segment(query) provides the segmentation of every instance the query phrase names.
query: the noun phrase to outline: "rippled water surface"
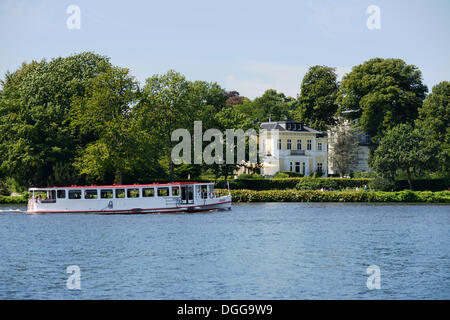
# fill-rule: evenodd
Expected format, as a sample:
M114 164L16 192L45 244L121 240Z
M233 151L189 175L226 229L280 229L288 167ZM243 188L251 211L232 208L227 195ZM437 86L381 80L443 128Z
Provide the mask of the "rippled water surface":
M450 205L393 205L294 203L234 204L232 211L192 214L150 215L88 215L74 214L28 215L21 212L26 207L0 206L0 299L450 299ZM81 290L68 290L66 285L68 265L78 265L81 271ZM368 275L365 271L369 265L378 265L381 271L381 290L369 290L366 285Z

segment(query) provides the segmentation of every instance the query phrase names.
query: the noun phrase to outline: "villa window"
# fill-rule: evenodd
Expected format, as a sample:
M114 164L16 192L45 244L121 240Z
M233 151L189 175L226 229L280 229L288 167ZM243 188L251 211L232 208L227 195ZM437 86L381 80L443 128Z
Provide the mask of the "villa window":
M312 148L312 140L307 140L307 150L311 150Z
M304 162L302 162L302 172L305 176L306 172L306 163Z
M323 143L319 142L317 148L318 146L318 151L322 151L323 147L322 149L322 144Z
M287 142L287 149L290 150L291 150L292 146L292 144L291 139L288 139Z
M302 150L302 141L301 140L297 140L297 150Z
M317 171L323 172L323 164L321 163L317 163Z
M300 162L295 162L295 172L300 173Z
M282 144L281 139L278 139L278 150L281 150L282 146Z
M293 163L292 162L288 163L290 164L289 168L289 172L290 170L292 173L293 169Z

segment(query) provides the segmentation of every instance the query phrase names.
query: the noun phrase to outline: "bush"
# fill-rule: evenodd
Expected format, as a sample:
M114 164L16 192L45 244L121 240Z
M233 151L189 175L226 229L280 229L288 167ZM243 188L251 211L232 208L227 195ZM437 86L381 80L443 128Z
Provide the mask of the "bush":
M303 177L303 175L302 173L287 171L280 171L273 177L276 178L288 178L290 177L299 178Z
M289 178L275 179L277 178L269 179L252 179L246 180L238 179L229 181L230 189L266 190L276 190L295 189L300 182L305 183L310 183L314 189L326 188L330 190L340 190L348 188L354 189L355 187L362 188L372 180L368 179L357 179L335 178L310 178L306 177L304 178ZM217 187L226 188L226 184L223 180L218 182ZM313 182L309 182L309 180L314 180Z
M277 179L282 179L289 178L289 175L283 172L279 172L275 174L274 178Z
M395 189L395 182L392 180L387 178L381 177L376 177L369 183L369 187L372 189L379 191L390 191Z
M242 180L253 180L258 179L256 180L263 179L263 177L261 175L257 174L240 174L237 178L237 179Z
M372 191L340 191L324 192L320 191L278 190L263 191L245 190L231 190L232 202L417 202L440 203L450 203L450 192L446 191L435 192L407 191L392 192Z
M28 193L26 193L21 196L6 196L0 195L0 204L22 204L27 203L28 199Z
M295 188L298 190L317 190L323 188L330 190L338 190L339 186L335 179L325 179L309 178L305 178L300 180L297 184Z
M376 178L377 176L376 172L374 171L371 171L367 172L354 172L353 175L354 178Z
M426 190L433 191L440 191L447 190L450 185L450 178L446 178L434 179L421 179L412 181L413 189L417 191L422 191ZM395 190L402 190L409 189L409 185L407 180L399 180L395 182Z

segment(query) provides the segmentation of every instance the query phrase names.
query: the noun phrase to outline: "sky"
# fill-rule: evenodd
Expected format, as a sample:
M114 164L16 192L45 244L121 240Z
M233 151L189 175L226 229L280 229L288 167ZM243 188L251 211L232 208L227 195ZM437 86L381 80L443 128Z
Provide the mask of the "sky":
M89 0L0 0L0 78L4 78L4 72L17 70L23 62L53 58L89 51L108 56L114 65L128 68L141 83L154 74L162 74L172 69L182 73L190 80L200 80L216 82L228 90L235 90L250 98L260 96L268 89L275 89L295 98L299 92L301 81L310 66L319 65L335 66L339 79L354 66L375 57L403 59L406 63L415 65L422 71L424 83L430 88L437 83L450 80L449 38L450 24L450 0L409 1L395 0L333 0L297 0L293 1L239 0L217 1L213 0L119 1ZM72 4L80 9L79 29L70 29L66 23L73 21L73 11L66 12ZM366 12L370 5L379 7L379 20L374 20L373 11ZM379 21L379 29L368 29L368 22Z

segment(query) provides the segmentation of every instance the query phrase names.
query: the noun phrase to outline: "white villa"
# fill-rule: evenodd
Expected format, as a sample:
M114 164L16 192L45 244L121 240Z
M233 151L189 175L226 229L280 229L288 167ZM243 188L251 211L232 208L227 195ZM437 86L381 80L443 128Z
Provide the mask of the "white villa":
M306 176L314 172L319 171L323 172L323 176L327 176L328 170L327 154L328 150L327 133L316 130L289 119L282 121L271 121L269 118L269 122L265 122L261 123L260 128L259 144L260 148L261 174L265 176L272 176L281 171L290 171L304 174Z

